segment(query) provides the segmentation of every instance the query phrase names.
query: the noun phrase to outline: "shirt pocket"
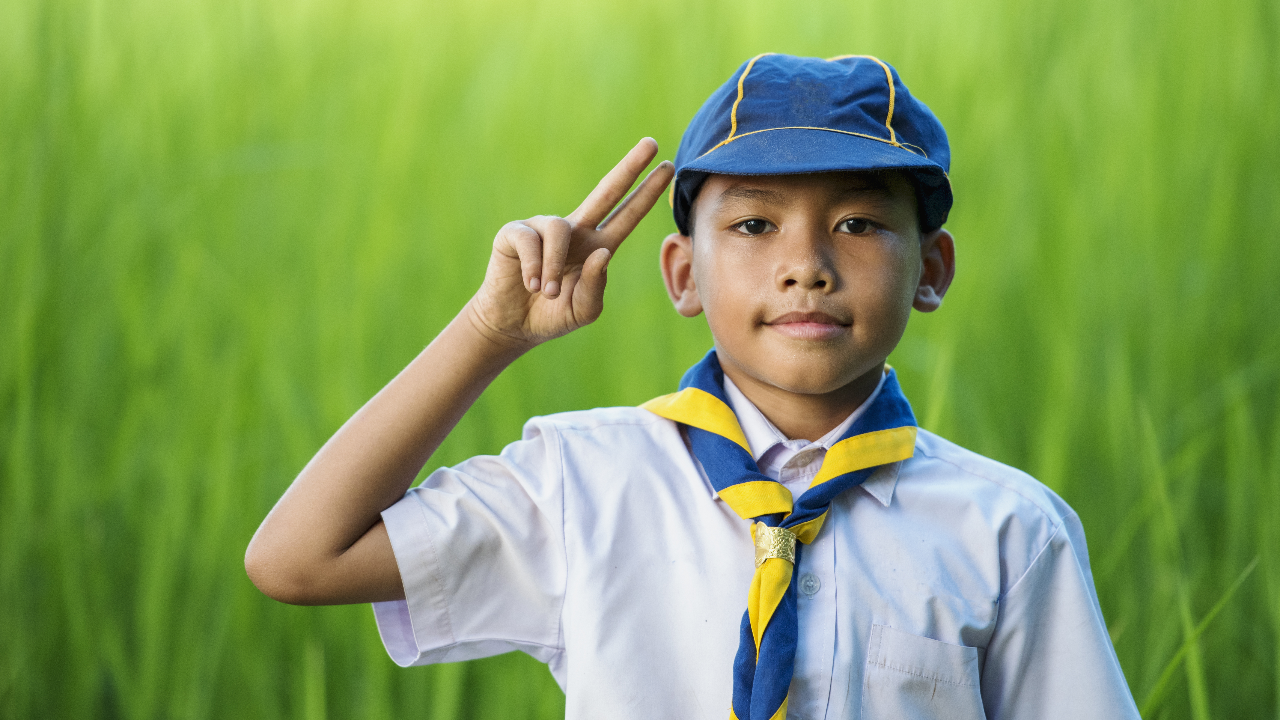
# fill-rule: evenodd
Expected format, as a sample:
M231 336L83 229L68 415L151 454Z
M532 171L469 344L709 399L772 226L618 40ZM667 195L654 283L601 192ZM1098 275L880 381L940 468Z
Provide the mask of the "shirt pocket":
M980 692L979 655L976 648L951 644L899 631L884 625L872 625L865 670L861 720L985 720Z

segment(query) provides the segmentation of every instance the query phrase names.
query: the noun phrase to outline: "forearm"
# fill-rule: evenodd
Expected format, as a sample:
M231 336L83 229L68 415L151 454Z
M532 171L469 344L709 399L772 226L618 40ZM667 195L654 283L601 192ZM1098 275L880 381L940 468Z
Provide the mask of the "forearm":
M488 384L506 367L531 346L491 332L475 321L471 303L400 373L351 417L315 455L262 523L246 553L246 567L253 581L266 593L284 601L309 604L386 599L402 594L392 558L385 557L386 533L378 524L381 512L402 497L420 469Z
M566 218L542 216L508 224L497 234L483 285L464 309L417 358L363 407L314 456L260 526L246 553L246 571L260 590L276 599L297 604L329 604L398 599L404 596L398 568L380 513L403 496L415 476L482 391L504 368L537 343L566 334L595 320L602 310L606 268L612 254L659 197L674 172L670 162L660 163L630 196L623 196L658 151L653 139L644 139L607 175L576 211Z

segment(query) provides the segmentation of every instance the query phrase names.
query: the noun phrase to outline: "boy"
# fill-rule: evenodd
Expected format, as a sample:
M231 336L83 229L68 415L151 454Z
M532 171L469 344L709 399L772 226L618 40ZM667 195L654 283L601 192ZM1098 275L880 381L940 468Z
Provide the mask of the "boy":
M902 335L911 309L936 310L954 275L954 240L942 226L951 205L948 146L942 126L884 62L860 55L824 60L767 54L748 61L702 107L686 132L674 165L664 162L621 199L658 150L649 138L638 144L571 215L512 222L499 231L483 285L454 321L319 451L263 523L246 555L248 573L264 593L290 603L372 602L386 649L402 665L463 660L519 649L547 663L566 694L568 717L730 718L1137 718L1100 614L1078 518L1056 495L1029 477L919 430L886 359ZM716 347L682 379L680 391L634 408L607 408L533 419L504 453L441 469L406 494L411 479L485 386L524 351L593 321L601 312L607 261L675 176L671 200L679 231L661 245L661 268L669 295L682 316L706 315Z

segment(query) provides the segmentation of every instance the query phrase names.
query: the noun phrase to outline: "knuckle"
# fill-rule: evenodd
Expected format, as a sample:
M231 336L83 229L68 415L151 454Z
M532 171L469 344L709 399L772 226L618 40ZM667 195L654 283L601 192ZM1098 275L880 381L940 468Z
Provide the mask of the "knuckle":
M528 239L529 234L533 230L519 221L506 223L499 231L496 239L500 241L504 240L513 245L517 245Z

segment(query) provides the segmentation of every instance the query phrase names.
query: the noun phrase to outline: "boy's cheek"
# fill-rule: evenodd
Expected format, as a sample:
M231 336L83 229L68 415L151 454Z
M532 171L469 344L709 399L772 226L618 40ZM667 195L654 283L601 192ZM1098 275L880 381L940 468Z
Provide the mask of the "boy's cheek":
M708 265L695 275L698 293L709 319L714 315L719 317L749 314L749 309L765 285L760 278L736 258L722 258L714 265Z

